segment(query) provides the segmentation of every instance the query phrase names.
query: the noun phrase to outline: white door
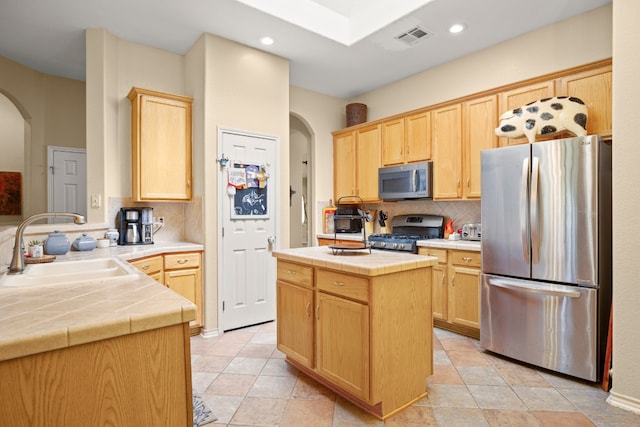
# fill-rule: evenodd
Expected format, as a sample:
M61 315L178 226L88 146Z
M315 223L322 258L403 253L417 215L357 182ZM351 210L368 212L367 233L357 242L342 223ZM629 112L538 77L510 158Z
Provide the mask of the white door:
M62 147L54 147L50 146L48 149L48 173L49 177L48 194L48 212L68 212L81 214L86 217L87 211L87 187L86 164L86 150ZM57 221L62 222L59 218Z
M229 158L229 163L221 169L220 201L222 224L222 240L219 288L221 316L220 324L223 331L274 320L276 303L275 262L271 252L275 245L278 200L277 191L276 163L278 138L227 130L219 130L219 158ZM243 177L248 184L247 188L236 188L229 185L230 181L239 186Z

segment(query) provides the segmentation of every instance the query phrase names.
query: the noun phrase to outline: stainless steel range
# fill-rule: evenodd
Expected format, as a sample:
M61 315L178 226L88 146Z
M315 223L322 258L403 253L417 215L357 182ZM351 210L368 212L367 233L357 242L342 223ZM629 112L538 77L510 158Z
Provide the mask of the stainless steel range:
M382 234L374 234L369 236L368 240L372 248L379 249L417 253L417 241L443 237L444 217L436 215L413 214L394 216L391 222L392 233Z

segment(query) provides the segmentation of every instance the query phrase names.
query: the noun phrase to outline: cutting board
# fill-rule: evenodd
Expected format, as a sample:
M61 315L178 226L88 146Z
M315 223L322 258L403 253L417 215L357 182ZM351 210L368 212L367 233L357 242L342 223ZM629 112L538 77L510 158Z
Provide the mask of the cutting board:
M52 262L56 259L56 255L44 255L41 257L37 258L25 257L25 264L31 264L48 263Z

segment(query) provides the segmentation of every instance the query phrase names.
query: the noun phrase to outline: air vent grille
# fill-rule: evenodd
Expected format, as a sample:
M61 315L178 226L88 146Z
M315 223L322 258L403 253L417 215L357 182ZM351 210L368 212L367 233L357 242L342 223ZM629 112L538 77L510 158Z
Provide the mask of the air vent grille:
M428 32L420 27L415 27L397 36L396 35L396 39L408 45L413 45L420 41L430 37L434 34Z

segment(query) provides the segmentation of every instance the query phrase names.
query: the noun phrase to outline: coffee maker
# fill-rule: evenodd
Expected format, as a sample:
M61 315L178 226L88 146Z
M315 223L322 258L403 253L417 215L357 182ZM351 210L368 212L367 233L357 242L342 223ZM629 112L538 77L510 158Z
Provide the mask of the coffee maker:
M138 208L122 207L119 213L119 245L132 245L153 244L153 208L149 207Z

